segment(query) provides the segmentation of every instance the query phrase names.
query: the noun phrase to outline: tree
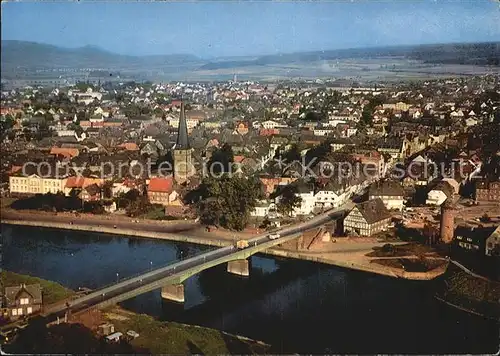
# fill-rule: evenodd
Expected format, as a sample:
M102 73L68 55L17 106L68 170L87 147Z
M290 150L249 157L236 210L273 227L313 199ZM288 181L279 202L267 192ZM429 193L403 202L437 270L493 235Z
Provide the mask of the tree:
M290 148L282 157L287 163L291 163L295 161L301 161L301 153L298 145L297 144L293 144Z
M104 199L108 199L112 198L112 194L113 182L108 180L107 182L106 180L101 189L102 189L102 196Z
M9 130L13 127L15 122L11 115L7 115L1 120L0 121L0 132L4 133Z
M312 111L308 111L304 118L305 121L316 122L314 121L318 122L322 120L323 116L321 113L314 112Z
M149 201L147 196L141 196L143 195L139 196L135 199L136 200L131 201L129 205L126 208L126 212L128 216L132 217L136 217L142 215L143 215L149 212L153 206Z
M117 203L117 208L122 209L127 209L132 203L138 199L141 195L139 191L135 189L132 189L128 191L129 192L119 194L115 199L116 205Z
M53 122L54 120L54 118L52 114L48 112L47 112L43 115L45 119L45 122Z
M207 167L210 173L218 174L225 173L230 173L231 166L234 161L234 154L231 146L226 143L219 149L217 149L213 152L211 157L207 164Z
M258 199L262 198L262 192L260 180L232 177L228 175L224 175L220 178L215 178L211 177L204 179L201 185L196 189L197 193L192 195L198 196L200 200L195 204L201 221L206 224L210 224L220 225L229 229L241 231L246 227L250 216L250 212L255 208Z
M297 195L297 187L293 185L287 185L282 189L277 206L278 212L286 216L290 216L292 212L293 212L295 208L300 206L302 202L302 198Z

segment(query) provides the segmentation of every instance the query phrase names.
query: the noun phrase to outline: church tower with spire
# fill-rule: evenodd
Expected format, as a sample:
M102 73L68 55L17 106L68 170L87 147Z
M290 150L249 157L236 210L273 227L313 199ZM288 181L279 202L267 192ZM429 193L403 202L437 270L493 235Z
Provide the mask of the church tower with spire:
M195 171L192 160L192 150L189 143L187 124L186 121L184 103L181 101L181 109L178 130L178 134L173 156L174 160L174 179L179 184L185 183L190 177L194 175Z

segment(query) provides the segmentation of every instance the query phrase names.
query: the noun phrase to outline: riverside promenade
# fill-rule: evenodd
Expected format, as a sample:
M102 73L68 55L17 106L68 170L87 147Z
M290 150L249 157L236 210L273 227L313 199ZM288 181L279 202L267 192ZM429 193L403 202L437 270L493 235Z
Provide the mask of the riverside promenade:
M6 224L78 231L103 233L124 236L160 239L183 243L188 243L219 247L228 246L234 244L236 240L251 238L259 232L232 232L220 230L209 232L204 231L203 226L192 220L155 221L151 220L140 220L122 217L117 218L89 216L83 214L77 217L71 214L57 214L33 212L20 212L9 209L2 210L0 223ZM317 262L355 270L398 278L416 280L428 280L433 279L445 272L447 266L442 266L426 272L409 272L396 268L372 263L376 258L365 256L376 247L384 246L385 242L379 242L374 239L340 239L335 243L324 244L320 249L310 250L293 250L282 247L274 247L261 252L269 255Z

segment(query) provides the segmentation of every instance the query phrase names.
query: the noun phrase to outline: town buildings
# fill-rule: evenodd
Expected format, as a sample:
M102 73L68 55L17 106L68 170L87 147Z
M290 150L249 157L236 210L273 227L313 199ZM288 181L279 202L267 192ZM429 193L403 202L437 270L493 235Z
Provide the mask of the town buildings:
M390 180L384 180L372 184L369 189L369 200L373 199L380 198L383 202L386 208L390 210L402 210L404 205L404 197L405 193L403 188L399 182Z
M340 206L375 181L391 175L391 183L372 184L368 196L371 201L379 197L386 209L400 210L407 199L410 204L422 196L420 203L439 206L450 196L462 194L471 183L471 176L495 154L495 140L480 140L484 135L494 133L500 102L492 91L498 84L498 78L488 76L453 80L431 80L410 86L406 83L389 83L377 88L351 86L339 87L337 81L326 84L307 81L275 84L254 82L224 83L126 83L109 87L80 83L75 87L47 91L42 88L25 88L2 92L1 124L6 128L2 140L2 151L8 159L2 169L5 179L1 190L16 196L62 192L67 196L73 193L86 201L101 202L115 200L134 189L141 196L146 195L150 203L168 206L180 204L187 193L197 188L202 179L198 173L224 147L232 152L233 163L237 168L234 173L240 177L252 176L261 179L267 200L259 203L252 215L261 218L268 216L279 202L279 197L269 198L278 188L301 181L297 193L303 201L293 212L292 216L309 215ZM301 165L312 158L334 165L347 162L353 167L370 168L374 175L360 175L340 169L331 178L323 179L315 162L306 170ZM498 179L489 179L476 185L475 196L478 201L498 201ZM66 173L57 177L22 169L25 162L48 163ZM467 164L466 177L447 176L452 165ZM392 176L398 163L405 168L402 176ZM167 173L159 169L170 165L172 169ZM110 186L110 194L105 194L105 186Z
M386 230L390 224L391 216L380 197L375 199L369 200L358 204L348 213L344 220L344 228L347 234L353 234L363 236L370 236Z
M485 201L500 202L500 181L495 181L491 182L482 180L476 183L476 201Z

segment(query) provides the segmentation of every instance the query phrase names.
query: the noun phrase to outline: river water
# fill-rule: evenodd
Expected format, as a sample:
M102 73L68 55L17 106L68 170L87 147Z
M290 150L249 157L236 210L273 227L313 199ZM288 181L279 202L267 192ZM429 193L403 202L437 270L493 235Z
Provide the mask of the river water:
M493 353L498 350L499 336L498 323L456 310L433 299L433 282L419 282L400 280L308 262L257 255L252 257L250 277L240 277L227 273L225 264L200 273L185 282L185 304L180 304L162 300L159 290L142 295L122 303L125 308L162 319L206 326L264 341L271 344L277 353L465 353ZM2 225L3 268L14 272L31 275L58 282L73 289L80 287L98 288L116 281L202 252L206 247L139 238L131 238L102 234Z

